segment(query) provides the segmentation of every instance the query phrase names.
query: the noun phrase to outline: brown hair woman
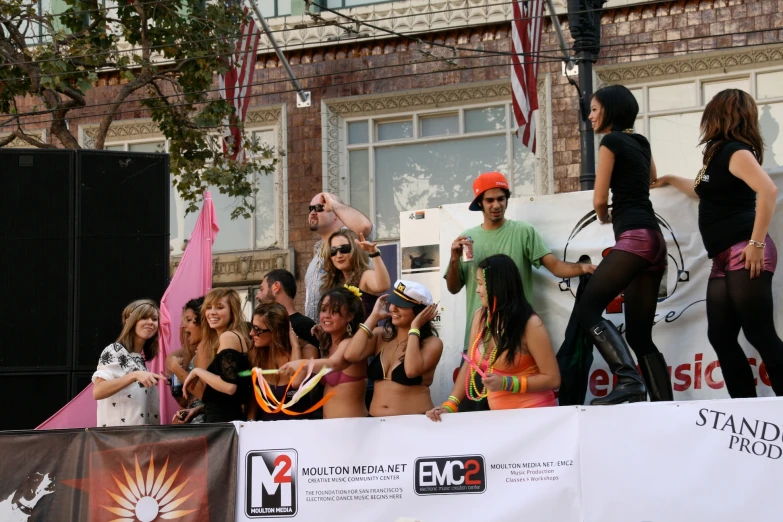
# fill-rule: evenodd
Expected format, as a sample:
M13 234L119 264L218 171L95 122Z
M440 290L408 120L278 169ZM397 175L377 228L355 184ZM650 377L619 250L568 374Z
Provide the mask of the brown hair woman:
M294 333L285 307L273 301L263 301L254 310L251 333L253 344L248 355L251 366L265 370L279 369L291 360L318 358L317 349L309 345L305 345L304 349L300 349L298 339ZM277 400L288 403L305 377L305 372L301 372L289 388L290 377L281 374L264 376ZM269 413L260 408L255 398L251 396L248 407L248 420L262 420L305 419L317 417L313 413L293 416L282 413ZM294 412L304 412L313 404L310 397L306 395L290 408Z
M746 356L738 342L740 329L762 357L775 394L783 396L783 343L775 330L771 286L777 260L777 251L768 231L775 209L778 190L771 178L762 168L764 143L759 129L757 107L751 96L741 90L730 89L719 92L708 104L702 116L700 145L704 145L703 166L695 180L669 175L660 177L653 187L670 184L690 196L699 199L699 228L709 258L713 260L707 291L708 338L718 357L728 392L732 398L756 396L754 377Z

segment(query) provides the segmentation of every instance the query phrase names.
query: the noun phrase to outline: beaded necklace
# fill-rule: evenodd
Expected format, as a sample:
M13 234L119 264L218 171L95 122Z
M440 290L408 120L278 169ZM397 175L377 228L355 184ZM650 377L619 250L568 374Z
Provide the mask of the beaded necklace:
M483 389L479 391L476 381L476 377L477 371L473 365L470 365L470 375L465 381L466 395L469 400L476 401L482 400L488 396L488 390L484 384ZM492 336L490 326L489 310L487 310L487 320L476 337L472 345L470 355L470 360L473 361L480 341L484 341L484 348L478 365L480 365ZM488 372L492 373L495 365L498 348L497 342L488 359ZM489 334L488 339L485 334Z

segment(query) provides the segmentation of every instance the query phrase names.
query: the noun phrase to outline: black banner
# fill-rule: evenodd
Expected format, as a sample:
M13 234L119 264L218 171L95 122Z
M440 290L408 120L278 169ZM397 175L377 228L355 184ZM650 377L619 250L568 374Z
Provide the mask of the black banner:
M232 424L204 424L200 425L103 428L83 430L21 431L0 432L0 454L3 470L0 474L0 522L26 522L58 520L100 522L108 521L151 522L174 520L185 522L233 522L236 497L236 470L238 439Z

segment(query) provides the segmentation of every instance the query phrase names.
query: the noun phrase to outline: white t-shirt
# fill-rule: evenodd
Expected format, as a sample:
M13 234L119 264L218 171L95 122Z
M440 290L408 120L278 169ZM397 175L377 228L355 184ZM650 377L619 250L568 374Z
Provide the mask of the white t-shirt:
M135 381L110 397L97 401L97 423L98 427L160 424L158 387L145 388ZM147 371L142 353L129 353L123 345L114 342L102 351L96 371L91 378L94 383L97 378L101 378L107 381L123 377L134 371Z

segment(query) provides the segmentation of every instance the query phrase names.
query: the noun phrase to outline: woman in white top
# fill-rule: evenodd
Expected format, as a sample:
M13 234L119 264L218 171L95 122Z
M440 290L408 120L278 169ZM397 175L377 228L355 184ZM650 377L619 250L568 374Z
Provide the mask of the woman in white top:
M97 412L97 423L99 427L114 426L160 424L159 409L158 381L166 382L165 376L147 371L145 361L150 361L157 355L158 347L159 309L154 301L146 299L135 301L126 306L122 314L123 329L116 342L106 347L101 354L97 368L92 378L94 384L93 397L98 401Z

